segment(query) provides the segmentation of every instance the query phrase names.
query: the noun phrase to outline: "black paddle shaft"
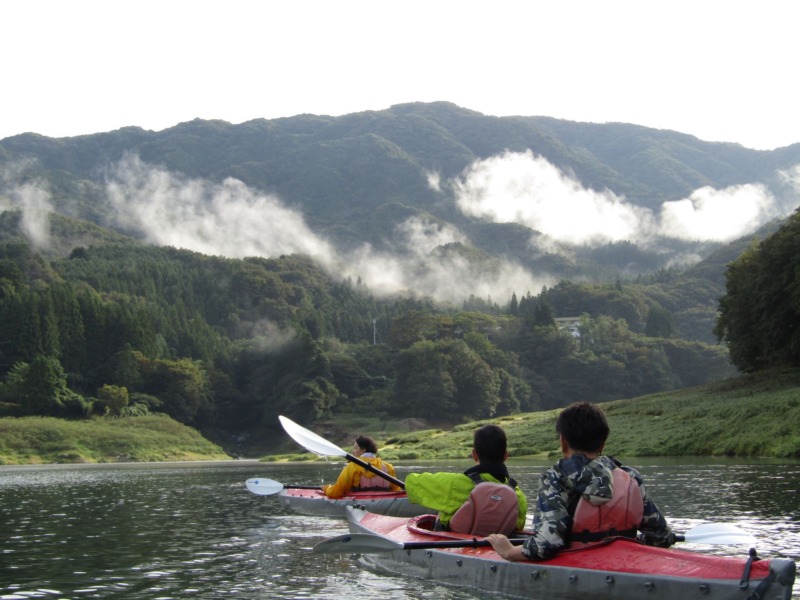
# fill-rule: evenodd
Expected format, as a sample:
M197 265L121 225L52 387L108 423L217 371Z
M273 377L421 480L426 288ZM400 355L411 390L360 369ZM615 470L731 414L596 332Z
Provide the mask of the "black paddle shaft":
M403 550L424 549L449 548L457 548L486 547L492 545L487 540L483 539L472 538L471 540L434 541L426 542L407 542L403 543ZM523 544L526 538L509 538L509 542L513 545L519 545Z

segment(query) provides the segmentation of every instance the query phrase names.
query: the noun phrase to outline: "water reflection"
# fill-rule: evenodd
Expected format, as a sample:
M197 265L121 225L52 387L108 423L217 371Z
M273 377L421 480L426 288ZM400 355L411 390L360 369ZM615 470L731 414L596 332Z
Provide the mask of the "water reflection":
M250 476L268 477L289 484L317 484L334 479L342 463L279 465L239 461L225 464L116 465L0 467L0 599L41 597L62 598L269 598L320 598L348 600L356 596L395 599L481 598L477 593L375 571L352 557L311 554L314 543L345 531L345 522L284 513L275 500L248 493L242 483ZM664 461L637 462L651 491L677 530L683 531L703 521L732 522L757 536L762 556L779 555L800 559L800 516L795 494L800 484L800 464ZM509 468L530 498L534 494L539 474L546 464L514 461ZM451 462L417 466L397 465L399 477L418 469L463 470L469 463ZM702 551L733 553L741 549L709 547Z

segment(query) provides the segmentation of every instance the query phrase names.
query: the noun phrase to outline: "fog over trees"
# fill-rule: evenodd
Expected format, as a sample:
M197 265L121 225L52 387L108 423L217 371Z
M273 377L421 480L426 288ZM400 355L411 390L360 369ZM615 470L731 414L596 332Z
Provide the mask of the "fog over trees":
M385 111L333 117L306 116L233 125L216 121L192 121L158 133L132 128L63 140L25 134L0 141L0 413L7 415L47 414L71 418L162 412L220 439L241 434L266 437L281 413L306 423L338 413L356 412L456 422L561 406L578 399L608 400L695 385L797 359L793 229L797 221L800 144L768 153L625 124L590 125L539 118L493 118L444 103L401 105Z

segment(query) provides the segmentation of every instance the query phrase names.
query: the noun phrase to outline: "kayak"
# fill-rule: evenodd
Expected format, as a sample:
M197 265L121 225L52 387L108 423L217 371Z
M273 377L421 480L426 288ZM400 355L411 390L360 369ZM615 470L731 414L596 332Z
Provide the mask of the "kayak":
M373 513L401 517L411 517L431 513L431 509L410 502L405 492L376 491L352 492L339 499L328 498L320 489L301 489L287 488L280 491L277 496L281 505L291 511L310 516L321 516L346 518L347 507L357 506Z
M369 534L397 542L395 550L361 554L362 558L389 571L435 580L441 583L470 587L507 596L552 600L629 599L667 600L700 598L748 600L790 600L796 572L795 562L787 558L758 559L754 550L737 557L717 556L679 549L649 547L627 538L616 538L578 549L563 551L547 561L505 561L490 546L406 549L401 544L429 545L445 542L457 544L472 540L472 536L431 530L434 516L403 518L379 515L356 508L348 508L347 515L350 534Z

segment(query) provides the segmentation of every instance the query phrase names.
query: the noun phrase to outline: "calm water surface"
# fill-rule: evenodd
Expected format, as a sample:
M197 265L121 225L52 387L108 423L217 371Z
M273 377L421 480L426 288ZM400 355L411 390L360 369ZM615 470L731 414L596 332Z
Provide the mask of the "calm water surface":
M342 462L288 465L237 461L220 463L0 467L0 600L30 598L232 598L255 599L324 598L341 600L358 598L407 599L471 599L485 597L476 592L375 571L361 558L313 554L310 549L321 540L347 531L343 521L294 515L281 510L274 498L254 496L244 488L245 479L256 476L272 478L287 484L313 485L334 480ZM800 561L800 463L658 460L637 462L653 495L678 532L707 521L734 523L757 536L761 556L787 556ZM544 463L513 462L511 472L531 498ZM412 470L463 470L469 463L448 462L413 467L397 465L400 478ZM747 552L737 548L701 547L700 551L724 553ZM800 599L797 583L794 597Z

